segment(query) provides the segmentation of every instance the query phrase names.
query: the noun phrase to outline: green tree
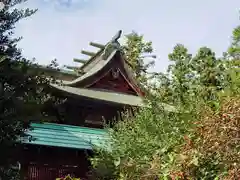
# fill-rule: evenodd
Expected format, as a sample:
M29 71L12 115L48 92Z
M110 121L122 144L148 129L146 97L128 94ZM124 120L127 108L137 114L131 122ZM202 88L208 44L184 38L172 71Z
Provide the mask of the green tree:
M14 156L19 145L18 141L19 137L24 135L24 129L28 127L29 121L35 119L40 113L40 108L46 96L47 87L48 81L39 73L37 65L23 58L21 54L21 50L17 48L17 44L21 38L14 38L14 32L15 24L20 20L28 17L35 13L37 10L23 9L17 9L15 6L26 1L24 0L8 0L2 2L3 7L0 11L0 89L0 147L1 151L0 156L0 178L5 180L18 179L18 171L14 167L18 157ZM35 71L31 69L35 67Z
M235 28L232 33L232 41L231 45L228 50L228 55L233 58L236 59L240 59L240 26L239 26Z
M170 73L171 83L171 88L174 93L171 94L172 98L173 101L174 99L174 103L185 103L184 96L189 93L190 87L191 89L192 82L195 77L193 71L192 73L190 64L192 59L192 55L188 53L188 50L183 45L179 44L177 44L174 48L172 53L169 54L169 60L174 63L170 65L168 69L168 73Z
M239 85L240 79L240 26L238 26L233 30L232 35L232 39L231 44L226 53L224 53L224 58L226 61L226 67L228 70L226 75L228 84L230 89L233 91L235 91L239 89L240 83Z
M160 76L160 83L164 79L168 79L168 87L164 86L158 86L159 91L164 91L162 90L167 89L168 93L168 100L176 105L186 105L187 103L191 103L190 98L194 98L197 94L202 96L205 100L209 101L217 97L216 93L221 90L226 86L226 72L225 61L222 59L217 59L214 52L212 52L210 48L205 47L201 47L194 58L182 44L177 44L174 48L173 52L169 54L169 59L172 63L168 69L168 75Z
M125 36L126 37L126 41L124 46L123 47L124 52L127 60L135 75L138 81L145 84L146 82L149 78L149 73L150 75L149 68L150 68L154 66L155 62L153 59L147 63L146 60L147 57L156 58L156 57L151 55L153 51L152 42L148 41L144 41L144 37L135 32L133 32Z

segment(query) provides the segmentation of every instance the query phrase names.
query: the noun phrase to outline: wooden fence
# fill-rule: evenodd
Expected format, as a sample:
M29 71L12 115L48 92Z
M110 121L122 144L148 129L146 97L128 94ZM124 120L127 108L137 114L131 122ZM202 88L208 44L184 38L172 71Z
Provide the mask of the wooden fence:
M69 175L72 177L80 177L82 173L80 167L76 166L64 165L55 167L47 164L38 164L32 163L27 166L29 167L25 167L24 178L26 180L56 180L56 178L64 177L68 175Z

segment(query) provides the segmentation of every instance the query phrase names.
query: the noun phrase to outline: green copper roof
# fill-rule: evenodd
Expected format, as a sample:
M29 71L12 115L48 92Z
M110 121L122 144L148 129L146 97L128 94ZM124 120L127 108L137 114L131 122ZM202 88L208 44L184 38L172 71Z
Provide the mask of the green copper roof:
M106 145L103 143L107 141L107 134L106 130L101 129L97 129L82 127L66 125L50 123L32 123L31 126L31 130L29 130L25 133L29 136L22 139L22 143L26 144L39 145L47 146L60 147L68 148L83 149L92 149L94 145L95 146L102 148Z
M113 50L106 60L103 59L102 56L97 57L97 60L92 64L87 67L89 68L88 71L86 73L72 81L68 82L65 82L65 85L74 85L79 82L80 82L85 79L89 77L94 75L95 74L99 71L111 61L115 54L116 54L117 50Z
M62 86L54 84L51 84L51 86L62 91L78 96L86 97L90 98L95 99L106 101L116 103L133 106L142 107L147 107L147 106L144 102L143 98L142 98L138 96L131 95L120 93L105 91L94 90L90 89L78 88L67 86ZM167 104L161 103L158 104L164 107L163 108L167 111L172 112L176 112L176 111L175 107L172 106Z
M94 99L96 99L111 102L116 103L129 105L136 106L144 106L142 98L138 96L131 95L120 93L105 91L94 90L90 89L78 88L67 86L62 86L54 84L51 85L51 86L60 90L74 95L86 97Z

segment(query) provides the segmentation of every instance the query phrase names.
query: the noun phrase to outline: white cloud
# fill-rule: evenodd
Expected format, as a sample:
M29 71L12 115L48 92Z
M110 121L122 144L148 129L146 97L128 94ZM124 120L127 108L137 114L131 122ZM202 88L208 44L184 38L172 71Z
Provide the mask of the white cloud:
M235 0L237 2L231 4L226 1L213 0L205 5L207 3L187 0L181 1L171 0L167 1L153 0L123 0L119 1L115 0L72 0L70 5L66 0L33 0L23 5L27 7L38 8L39 10L35 15L19 23L17 27L17 35L23 36L24 38L19 45L23 50L24 55L30 58L36 57L39 62L45 64L49 63L53 58L57 58L60 64L72 64L72 59L83 57L80 53L81 49L93 50L93 48L88 46L89 41L93 41L105 43L121 28L125 33L134 30L144 34L147 40L152 40L155 48L156 54L161 58L157 64L156 69L162 71L168 66L167 55L175 44L179 42L187 45L193 53L200 45L208 45L213 48L218 54L226 48L232 28L236 25L238 16L236 7L239 2ZM225 17L227 21L223 21Z

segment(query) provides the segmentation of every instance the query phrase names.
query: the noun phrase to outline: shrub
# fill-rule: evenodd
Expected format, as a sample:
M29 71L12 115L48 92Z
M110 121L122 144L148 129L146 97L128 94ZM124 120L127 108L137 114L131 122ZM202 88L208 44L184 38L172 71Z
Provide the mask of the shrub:
M215 111L207 107L203 108L200 114L200 118L198 119L197 124L188 135L185 136L185 142L182 146L179 152L178 166L185 178L190 179L197 179L201 178L206 179L212 179L216 178L227 179L240 179L240 110L240 96L235 96L233 97L224 97L221 101L219 109Z

